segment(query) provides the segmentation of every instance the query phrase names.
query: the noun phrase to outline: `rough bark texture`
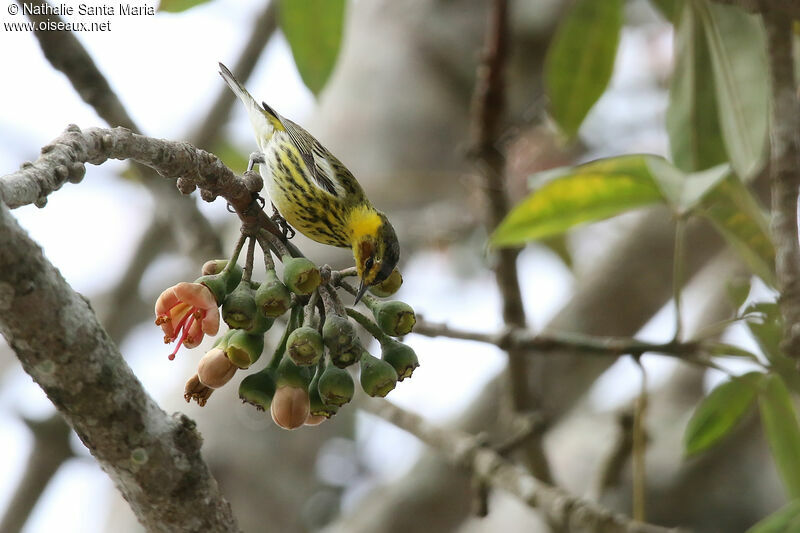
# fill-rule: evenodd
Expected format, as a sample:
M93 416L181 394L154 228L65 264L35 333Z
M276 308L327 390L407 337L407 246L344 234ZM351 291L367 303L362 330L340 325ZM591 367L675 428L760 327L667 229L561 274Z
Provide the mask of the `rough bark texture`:
M68 286L56 268L45 259L41 250L18 225L5 205L0 204L0 330L27 372L40 386L116 484L143 525L150 531L238 531L228 503L223 499L200 454L201 441L191 420L182 415L170 417L149 397L97 320L88 303Z
M772 94L770 178L772 191L772 234L776 249L776 269L780 293L780 306L784 317L785 329L783 347L789 357L800 358L800 246L798 242L798 192L800 188L800 108L798 104L794 71L792 21L785 16L777 13L769 13L763 16L767 32Z

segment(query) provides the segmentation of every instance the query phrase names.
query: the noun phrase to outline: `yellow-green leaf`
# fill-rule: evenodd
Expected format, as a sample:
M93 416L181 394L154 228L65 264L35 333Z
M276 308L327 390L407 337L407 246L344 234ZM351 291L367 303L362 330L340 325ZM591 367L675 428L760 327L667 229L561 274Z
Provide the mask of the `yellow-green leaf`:
M730 245L742 258L754 273L770 286L775 286L775 250L770 238L767 218L754 198L737 177L731 175L704 196L699 205L699 212L709 219Z
M530 240L539 239L561 233L578 224L607 218L635 208L661 201L661 194L651 177L646 162L649 156L633 155L596 161L563 171L567 174L552 180L530 195L514 208L496 230L491 240L492 244L498 246L518 245Z
M686 1L680 11L680 19L676 26L674 42L675 67L671 80L668 107L666 113L666 123L672 159L677 167L686 172L702 170L725 162L728 158L720 129L714 81L708 47L704 33L704 28L697 19L694 2Z
M280 27L288 41L298 70L306 86L317 96L322 90L333 70L338 56L342 38L345 10L345 0L281 0L279 6L279 15Z
M764 374L753 372L730 380L716 387L707 397L702 400L695 410L688 424L684 437L684 448L685 454L690 455L704 451L716 444L734 428L748 410L754 401L758 390L757 386Z
M202 4L206 3L210 0L161 0L158 10L162 12L181 12Z
M789 497L795 499L800 497L800 428L795 410L787 389L782 379L778 375L772 374L764 379L763 385L759 398L759 403L763 427L776 465Z
M545 88L550 101L550 113L564 132L571 137L576 134L587 113L604 92L612 74L623 19L622 0L577 0L559 26L548 50L545 62Z
M768 79L764 30L758 17L747 13L738 7L722 5L708 0L696 0L697 13L703 25L710 52L721 128L728 156L736 173L746 182L764 165L767 145Z
M748 529L746 533L795 533L800 531L800 500L794 500L775 512L760 521L752 527Z

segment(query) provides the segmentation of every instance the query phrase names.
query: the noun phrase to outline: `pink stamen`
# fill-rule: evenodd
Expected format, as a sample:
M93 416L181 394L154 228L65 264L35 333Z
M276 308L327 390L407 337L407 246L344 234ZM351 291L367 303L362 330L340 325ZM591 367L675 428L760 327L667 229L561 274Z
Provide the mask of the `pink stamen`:
M173 352L168 356L169 360L174 360L175 357L180 348L188 337L189 331L195 319L195 314L198 312L193 308L184 316L175 329L175 332L181 332L181 335Z

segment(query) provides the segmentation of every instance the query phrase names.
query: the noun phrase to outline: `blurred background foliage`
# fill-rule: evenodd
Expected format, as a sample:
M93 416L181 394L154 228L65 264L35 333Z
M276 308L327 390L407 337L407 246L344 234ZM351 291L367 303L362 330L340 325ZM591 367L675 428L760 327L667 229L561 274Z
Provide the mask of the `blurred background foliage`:
M498 248L525 246L519 260L523 299L534 330L638 337L653 342L699 340L706 343L693 364L653 354L632 360L564 353L533 356L529 381L548 425L543 444L558 486L631 514L631 412L646 372L647 520L702 531L795 531L800 511L800 431L794 405L800 388L796 367L780 350L781 320L775 300L775 254L764 206L769 94L764 29L759 17L706 0L512 0L507 73L508 107L497 149L506 155L507 186L514 207L492 236L484 230L482 186L466 156L471 98L491 2L476 0L277 0L240 5L222 0L162 0L156 17L135 21L135 32L80 37L148 134L190 141L219 155L233 170L242 171L254 146L243 112L227 98L214 70L217 59L234 66L254 95L305 126L353 170L376 205L390 214L402 242L405 285L400 296L426 318L490 332L501 328L498 294L488 273ZM221 392L203 409L179 404L181 375L168 377L157 334L148 326L150 302L166 283L187 277L220 246L175 223L162 191L149 197L128 179L105 184L91 179L68 194L95 187L97 197L56 199L40 214L21 209L18 215L75 287L86 292L148 389L168 407L190 413L205 438L204 452L244 531L548 531L535 512L503 493L492 493L488 518L470 515L470 480L394 428L351 409L318 427L286 433L236 401L234 391ZM15 365L6 346L1 350L4 441L14 443L6 459L6 530L45 531L57 523L65 531L138 531L139 527L123 501L94 490L81 491L73 478L103 479ZM502 354L493 347L410 336L423 366L388 398L436 421L497 437L513 428ZM69 93L64 81L37 83L48 64L35 50L33 36L4 33L2 48L27 40L3 71L20 73L20 93L8 93L23 113L0 112L4 169L30 157L68 122L99 122L72 94L52 111L50 92ZM165 52L140 64L102 54L109 42L149 34ZM101 255L103 283L80 278L95 250L71 244L65 254L53 240L75 242L75 233L112 243ZM224 243L238 230L222 206L197 206ZM349 255L298 238L298 245L318 262L346 267ZM76 211L96 201L91 220L60 239L52 224L71 223ZM183 116L139 110L148 104L133 96L139 89L166 109L187 98ZM201 47L194 39L205 30L212 42L230 37L241 47ZM110 234L94 234L85 228L107 218ZM121 164L109 172L144 182ZM162 64L192 58L173 73ZM37 129L26 120L47 115ZM203 86L202 98L188 87Z

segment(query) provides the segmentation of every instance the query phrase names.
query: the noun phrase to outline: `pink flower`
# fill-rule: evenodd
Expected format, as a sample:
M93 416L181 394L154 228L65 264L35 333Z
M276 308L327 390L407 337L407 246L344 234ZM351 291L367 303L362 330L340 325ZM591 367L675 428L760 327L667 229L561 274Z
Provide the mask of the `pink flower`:
M212 292L205 286L199 283L181 282L161 293L155 304L156 324L160 326L164 332L164 341L168 344L178 339L178 343L174 350L169 356L170 361L174 358L181 345L191 348L198 346L203 338L204 334L214 335L218 332L220 319L217 302Z

